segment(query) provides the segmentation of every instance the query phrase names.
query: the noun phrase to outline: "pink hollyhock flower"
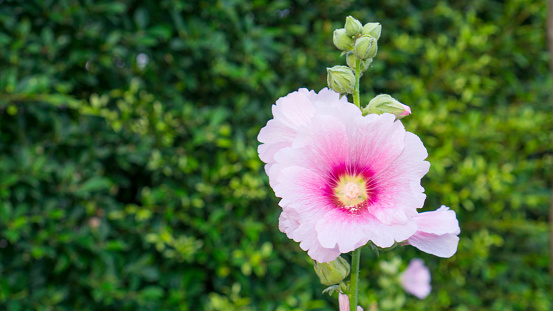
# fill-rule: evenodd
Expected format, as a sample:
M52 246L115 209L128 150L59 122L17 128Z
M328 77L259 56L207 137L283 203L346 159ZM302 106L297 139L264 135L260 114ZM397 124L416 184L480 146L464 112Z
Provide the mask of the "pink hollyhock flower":
M360 109L332 91L325 89L318 93L301 89L278 100L273 109L274 118L261 131L257 139L263 143L259 148L260 158L267 164L265 168L276 195L282 199L279 204L283 208L279 228L290 238L300 243L300 247L319 263L333 260L342 253L347 253L371 241L379 247L389 247L412 236L417 230L417 224L413 220L426 197L420 184L421 178L428 172L427 151L418 137L406 130L393 114L370 114L363 117Z
M348 311L350 310L349 305L349 299L347 295L339 293L339 310L342 311ZM357 311L363 311L363 308L359 306L357 306Z
M430 294L431 290L431 284L430 286L431 276L428 268L424 265L424 261L421 259L416 258L416 259L411 260L406 270L402 273L401 277L401 283L403 287L407 292L412 294L420 299L424 299Z
M416 233L407 240L407 243L427 253L435 255L439 257L449 258L455 254L458 246L460 230L459 224L455 212L447 207L442 205L437 211L425 212L419 214L413 218L417 225L418 229Z

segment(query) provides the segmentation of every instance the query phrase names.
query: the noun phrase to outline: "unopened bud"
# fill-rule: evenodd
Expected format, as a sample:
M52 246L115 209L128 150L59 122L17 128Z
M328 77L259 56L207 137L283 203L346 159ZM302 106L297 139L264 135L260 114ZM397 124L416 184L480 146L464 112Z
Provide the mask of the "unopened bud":
M329 88L340 94L350 94L353 92L355 83L355 76L352 70L346 66L335 66L331 68L327 68L327 81Z
M349 275L350 271L350 265L346 260L339 256L333 261L325 263L321 263L314 261L314 267L315 271L319 278L322 284L328 286L340 283L342 281Z
M345 26L346 34L349 36L356 36L361 33L361 32L363 28L362 24L358 20L351 16L347 16Z
M346 34L346 30L343 28L334 31L333 36L333 42L336 47L341 50L345 50L349 51L353 50L353 46L354 42L352 38Z
M372 99L369 103L363 110L364 115L375 113L376 114L391 113L395 115L398 120L412 113L410 107L401 103L389 95L385 94L381 94Z
M364 25L362 31L362 35L369 35L373 37L378 40L380 37L382 28L380 23L368 23Z
M348 52L346 56L346 61L348 66L353 69L355 70L356 62L356 58L353 52ZM365 72L369 67L372 62L373 58L367 58L369 59L360 60L360 70L361 72Z
M362 59L374 58L377 53L377 41L373 36L367 35L368 36L363 36L357 39L355 43L354 51L357 58Z
M355 18L351 16L347 16L349 17L346 17L346 24L344 27L346 30L346 34L351 37L356 36L361 33L362 29L363 31L363 26L360 21L359 21Z

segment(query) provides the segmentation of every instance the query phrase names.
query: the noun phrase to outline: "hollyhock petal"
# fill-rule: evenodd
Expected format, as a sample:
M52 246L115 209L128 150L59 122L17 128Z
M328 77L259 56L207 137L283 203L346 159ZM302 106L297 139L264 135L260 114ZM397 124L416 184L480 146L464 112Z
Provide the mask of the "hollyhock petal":
M277 100L276 105L273 105L272 110L275 120L278 120L291 128L296 129L308 123L310 119L315 113L315 108L310 100L302 93L298 92L294 92Z
M350 131L349 136L352 142L350 154L352 155L351 162L356 163L364 163L370 160L372 165L383 170L389 166L402 152L404 148L405 136L405 129L400 122L394 122L395 116L391 114L384 114L374 118L361 118L357 124L350 124Z
M412 294L420 299L424 299L430 294L431 290L431 284L430 286L431 277L430 272L424 264L424 260L416 258L411 260L406 270L401 274L400 278L402 286L407 292Z
M293 141L279 141L269 144L263 144L259 146L258 147L258 151L260 159L266 163L275 163L274 157L277 152L286 147L287 147L291 146L292 142Z
M420 213L412 219L417 223L418 229L415 234L407 239L407 243L427 253L435 255L439 257L448 258L454 255L457 250L459 240L460 228L455 212L447 207L442 205L438 210L435 211Z
M415 223L409 220L406 224L386 225L378 222L368 230L370 236L370 240L376 245L383 248L391 247L395 242L404 241L408 237L412 236L416 229L417 228Z
M420 250L433 255L444 258L450 258L456 253L459 241L459 237L454 234L448 234L440 235L425 233L418 232L407 240L408 244L412 245Z
M268 120L267 126L263 127L258 135L258 139L260 142L269 143L284 141L288 141L291 142L295 136L296 130L288 126L277 120Z
M340 213L328 213L335 215L329 216L327 214L327 218L319 220L315 228L318 236L319 242L323 247L332 248L338 246L341 253L347 253L367 243L369 240L365 231L363 222L361 224L349 219L340 219Z
M352 251L365 244L370 240L380 247L390 247L396 242L403 241L414 234L417 229L416 224L412 222L396 225L385 225L381 223L376 219L371 219L369 215L359 216L354 218L348 217L342 211L336 210L331 210L323 216L325 217L317 222L316 229L320 243L325 247L331 248L338 245L341 253L346 253Z
M457 220L455 211L448 209L450 208L443 205L436 211L425 212L418 214L414 219L418 226L418 230L422 232L436 234L438 235L443 234L452 234L456 235L460 233L460 229L458 220Z
M346 126L335 117L327 115L315 116L312 120L310 127L299 131L296 139L301 140L307 144L305 156L306 156L311 169L322 170L326 171L330 167L335 167L341 165L347 161L349 154L349 146L347 136Z
M302 92L294 92L284 97L280 98L272 108L275 119L269 120L266 126L262 128L258 136L258 140L263 144L258 147L259 156L262 161L266 163L273 163L273 155L281 148L290 146L297 133L298 128L307 125L312 117L315 113L315 108L307 96Z
M318 213L319 207L327 205L328 201L325 197L324 189L320 188L325 184L324 178L312 171L302 167L297 166L285 167L279 172L278 179L274 188L276 196L283 198L280 204L284 208L292 208L300 212L308 212L313 211L314 214Z
M312 234L313 229L311 228L315 224L307 221L300 222L299 214L293 210L286 211L283 211L279 219L279 228L282 232L286 233L288 237L300 243L300 248L307 251L309 256L320 263L333 261L342 253L336 248L325 248L320 245L315 235Z
M314 91L309 91L303 87L299 92L307 96L309 100L319 107L322 106L337 106L341 107L345 105L350 104L345 96L341 96L337 93L327 88L324 88L319 91L319 93L315 93Z

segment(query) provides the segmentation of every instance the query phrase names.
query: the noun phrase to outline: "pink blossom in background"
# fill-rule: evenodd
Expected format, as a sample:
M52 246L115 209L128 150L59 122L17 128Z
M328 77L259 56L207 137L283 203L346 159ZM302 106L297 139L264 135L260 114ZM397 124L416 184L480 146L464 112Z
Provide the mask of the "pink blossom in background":
M424 260L416 258L411 260L406 270L402 273L401 277L401 283L403 287L407 292L412 294L420 299L424 299L430 294L431 290L431 284L430 286L431 277L430 273L428 269L424 264Z
M339 310L342 311L348 311L350 310L349 305L349 299L347 295L339 293ZM363 311L363 308L359 306L357 306L357 311Z
M358 108L331 90L324 89L318 93L302 89L278 100L273 107L273 117L261 131L257 139L263 143L259 148L259 156L266 164L265 168L276 195L282 199L279 204L282 208L279 227L290 238L300 243L300 247L319 263L333 260L342 253L347 253L371 241L380 247L390 247L396 242L407 240L419 229L414 219L418 215L417 209L422 207L426 197L420 184L421 178L428 172L427 151L418 137L406 130L393 114L370 114L364 117Z
M449 258L455 254L457 250L459 240L460 228L455 212L447 207L442 205L437 211L425 212L419 214L413 218L417 225L418 229L416 233L407 240L407 243L427 253L435 255L439 257Z

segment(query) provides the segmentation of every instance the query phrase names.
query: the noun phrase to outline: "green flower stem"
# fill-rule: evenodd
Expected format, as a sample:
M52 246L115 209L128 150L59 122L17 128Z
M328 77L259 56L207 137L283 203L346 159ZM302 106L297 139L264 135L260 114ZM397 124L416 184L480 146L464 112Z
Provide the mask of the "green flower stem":
M349 294L349 299L350 311L356 311L358 303L358 291L359 269L360 257L361 251L361 247L360 247L353 251L352 257L351 270L351 274ZM358 64L357 67L358 69ZM357 93L358 95L358 90Z
M349 299L350 311L356 311L358 303L358 290L359 268L360 257L361 251L360 247L353 251L352 257L351 268L351 273L349 293ZM360 100L360 66L361 60L356 58L355 65L355 77L356 79L354 93L353 92L354 103L357 107L361 109Z
M359 92L360 84L360 63L361 63L360 59L358 59L356 58L355 64L356 62L355 69L355 77L356 81L355 82L355 87L353 95L354 100L354 104L360 109L361 109L360 102L360 90Z

